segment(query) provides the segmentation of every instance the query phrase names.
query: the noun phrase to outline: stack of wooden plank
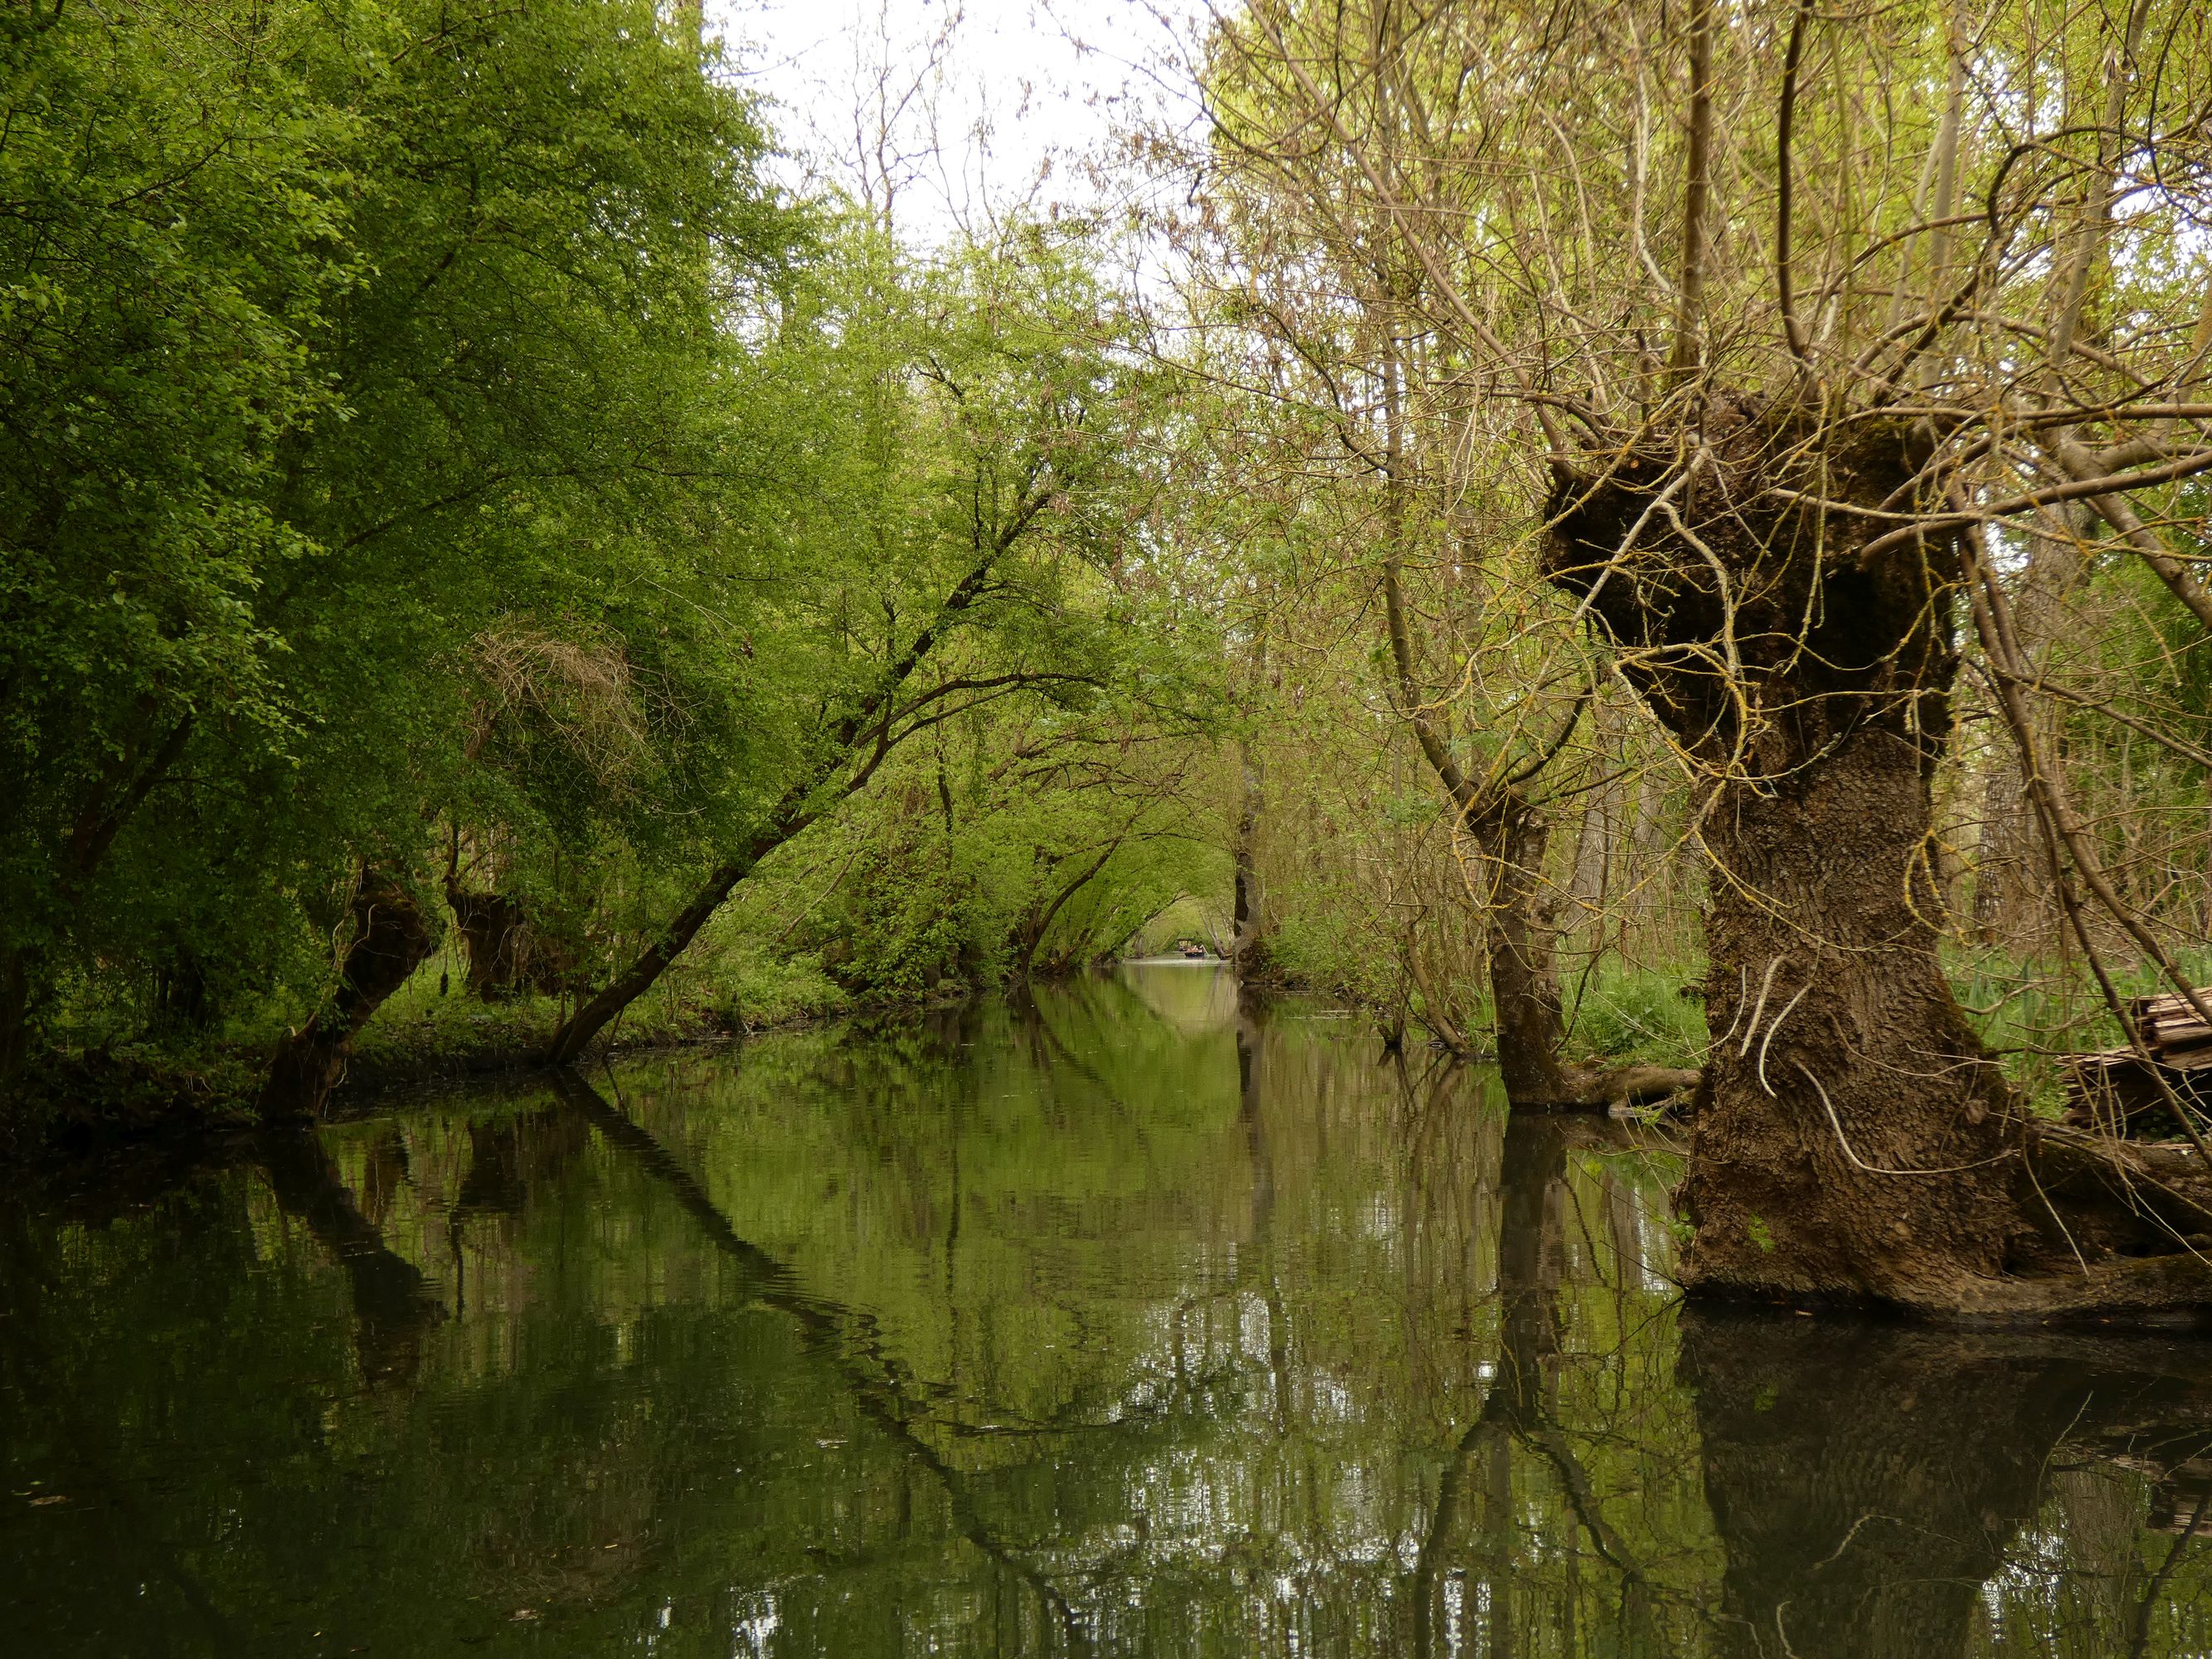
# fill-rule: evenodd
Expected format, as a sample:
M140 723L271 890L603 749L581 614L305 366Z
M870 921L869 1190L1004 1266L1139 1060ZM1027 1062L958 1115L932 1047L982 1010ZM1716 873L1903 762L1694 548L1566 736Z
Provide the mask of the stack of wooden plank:
M2070 1121L2124 1126L2130 1134L2172 1128L2168 1091L2203 1111L2212 1114L2212 1028L2183 995L2172 994L2131 999L2126 1006L2127 1018L2142 1048L2134 1044L2073 1058L2069 1091ZM2212 1008L2212 992L2199 991L2197 999Z
M2142 1042L2161 1065L2177 1070L2193 1070L2212 1065L2212 1026L2179 994L2161 996L2133 998L2128 1005L2130 1022ZM2197 998L2212 1009L2212 992L2200 992Z

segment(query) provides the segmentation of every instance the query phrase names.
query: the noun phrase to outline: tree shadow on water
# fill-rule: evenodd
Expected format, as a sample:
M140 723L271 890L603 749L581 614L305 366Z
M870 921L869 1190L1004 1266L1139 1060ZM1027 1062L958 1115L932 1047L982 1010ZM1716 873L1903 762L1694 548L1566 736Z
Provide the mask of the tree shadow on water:
M1989 1584L2011 1565L2051 1576L2048 1559L2026 1559L2058 1471L2109 1466L2152 1480L2148 1521L2180 1515L2180 1537L2118 1590L2124 1604L2089 1629L2091 1609L2077 1605L2059 1616L2081 1652L2163 1652L2149 1644L2172 1572L2208 1515L2201 1461L2212 1448L2212 1345L2142 1338L1949 1334L1863 1321L1702 1308L1685 1313L1680 1376L1694 1390L1706 1492L1728 1559L1718 1629L1723 1650L1746 1655L1864 1659L1969 1652Z
M2049 1332L1960 1334L1779 1308L1680 1307L1670 1382L1686 1413L1670 1427L1651 1402L1608 1422L1587 1383L1563 1395L1562 1378L1627 1365L1626 1357L1586 1346L1592 1330L1562 1243L1574 1233L1573 1152L1589 1131L1573 1121L1516 1113L1506 1119L1496 1169L1496 1358L1477 1409L1446 1455L1409 1588L1405 1650L1423 1658L1462 1650L1480 1607L1480 1651L1546 1652L1555 1631L1572 1627L1598 1651L1631 1656L1726 1655L1769 1659L1923 1659L1988 1652L2149 1656L2203 1648L2204 1534L2212 1532L2212 1342ZM1671 1444L1689 1464L1712 1526L1708 1543L1668 1531L1663 1492Z
M423 1272L387 1246L379 1228L364 1214L312 1122L271 1124L256 1137L255 1155L278 1205L287 1213L299 1218L345 1273L355 1309L356 1347L363 1376L371 1385L411 1381L419 1368L422 1338L447 1313Z

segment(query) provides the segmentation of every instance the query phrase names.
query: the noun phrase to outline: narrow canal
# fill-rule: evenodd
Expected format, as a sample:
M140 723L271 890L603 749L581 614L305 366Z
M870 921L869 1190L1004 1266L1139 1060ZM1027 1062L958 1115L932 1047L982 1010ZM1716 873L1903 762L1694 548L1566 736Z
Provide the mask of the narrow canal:
M1363 1026L1314 1006L1246 1012L1213 967L1139 966L886 1032L821 1030L428 1099L254 1143L211 1169L156 1183L82 1173L0 1206L0 1652L33 1656L647 1653L670 1656L2175 1654L2211 1645L2212 1346L2153 1338L1943 1334L1829 1317L1685 1312L1669 1282L1671 1147L1600 1121L1507 1116L1482 1073L1385 1057Z

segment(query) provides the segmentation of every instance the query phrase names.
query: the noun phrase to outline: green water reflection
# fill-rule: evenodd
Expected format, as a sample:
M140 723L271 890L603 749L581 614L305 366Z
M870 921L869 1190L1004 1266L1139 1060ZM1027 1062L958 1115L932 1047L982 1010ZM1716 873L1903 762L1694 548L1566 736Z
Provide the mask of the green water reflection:
M2176 1654L2211 1646L2212 1348L2172 1341L1950 1337L1835 1320L1684 1315L1668 1284L1669 1156L1583 1122L1504 1116L1480 1075L1384 1063L1355 1024L1306 1008L1246 1015L1212 969L1136 969L885 1036L806 1033L264 1139L235 1163L142 1198L98 1186L0 1208L0 1651L7 1654L1323 1655Z

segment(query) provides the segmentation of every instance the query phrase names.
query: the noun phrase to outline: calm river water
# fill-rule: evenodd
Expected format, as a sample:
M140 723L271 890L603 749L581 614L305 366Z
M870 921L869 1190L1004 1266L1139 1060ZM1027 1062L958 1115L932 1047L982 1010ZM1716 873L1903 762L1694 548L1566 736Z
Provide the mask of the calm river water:
M1947 1336L1839 1319L1686 1313L1669 1286L1671 1155L1587 1122L1507 1117L1480 1073L1384 1062L1358 1023L1297 1006L1245 1018L1213 968L1142 966L890 1035L802 1032L491 1094L462 1092L264 1143L234 1164L153 1192L96 1185L0 1206L0 1653L13 1655L2172 1655L2211 1648L2212 1346L2160 1340Z

